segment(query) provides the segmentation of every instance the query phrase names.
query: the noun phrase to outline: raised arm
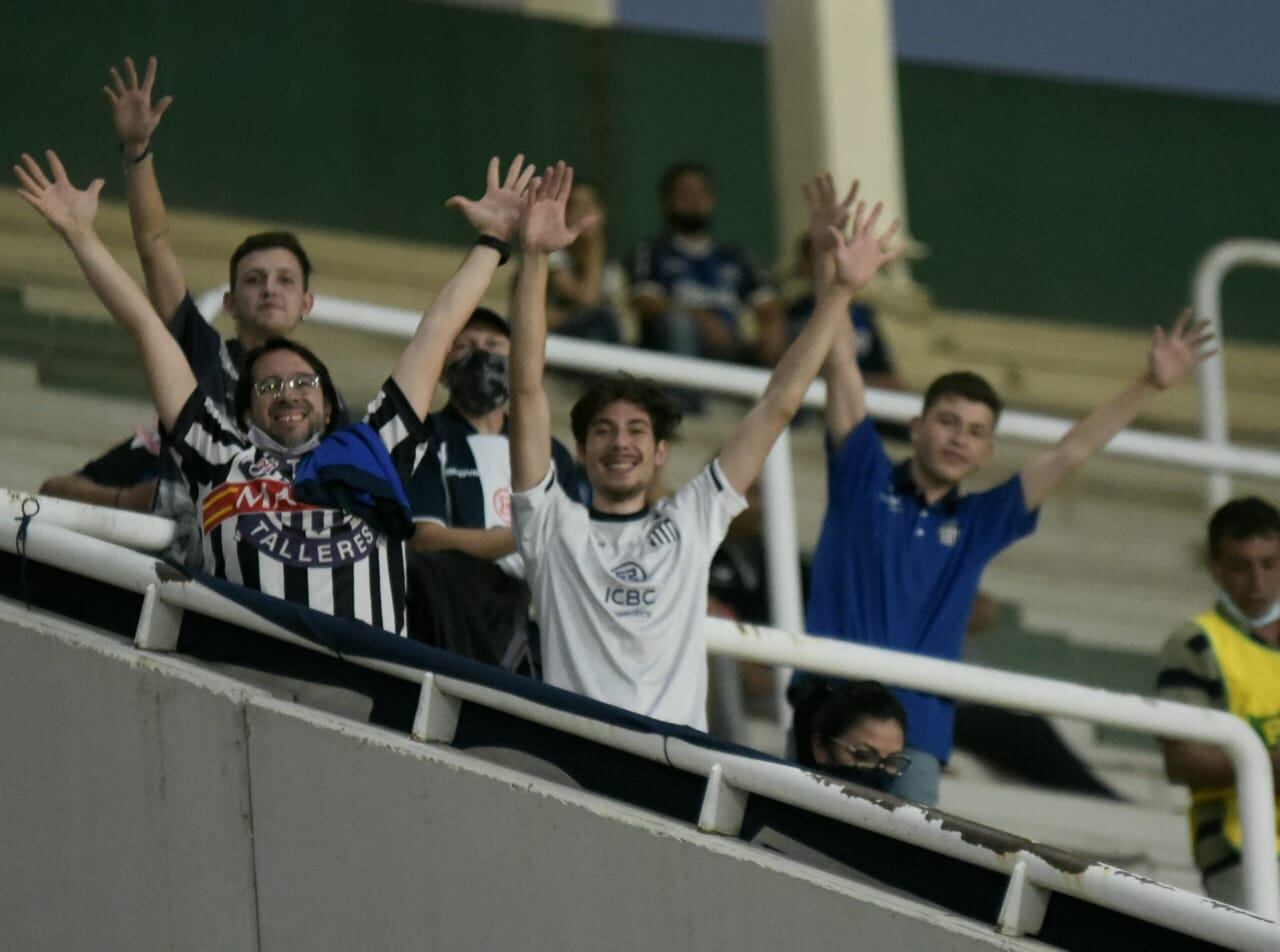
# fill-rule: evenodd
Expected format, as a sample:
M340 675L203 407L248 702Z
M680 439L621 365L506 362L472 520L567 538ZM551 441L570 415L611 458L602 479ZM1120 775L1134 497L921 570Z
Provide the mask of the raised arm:
M1179 385L1188 380L1196 365L1214 354L1216 350L1207 349L1213 336L1206 332L1207 322L1193 322L1191 309L1185 309L1177 318L1168 334L1158 325L1154 330L1145 372L1079 422L1052 448L1035 459L1020 475L1025 503L1028 509L1035 509L1056 489L1063 479L1109 442L1134 419L1152 395Z
M744 494L756 479L775 440L800 407L803 396L832 348L833 338L841 324L850 324L848 310L854 292L865 286L882 266L901 255L902 247L890 250L890 244L900 224L896 221L877 238L875 228L883 207L879 203L864 221L865 207L859 202L851 236L847 241L842 231L832 226L828 230L834 267L830 281L819 288L814 315L780 360L759 403L750 411L726 443L719 457L721 468L733 487Z
M565 208L572 186L573 170L562 161L549 168L530 191L521 227L522 261L517 282L513 314L510 365L510 447L513 491L521 492L534 487L547 475L551 464L551 432L549 408L543 384L546 335L546 302L549 254L571 244L596 218L588 215L570 227L565 223Z
M114 67L110 69L111 83L102 89L111 107L113 123L121 148L132 234L144 275L149 300L166 323L173 317L187 291L186 279L171 244L166 211L156 176L151 139L163 115L173 101L173 96L166 96L152 104L152 94L157 68L155 56L148 59L145 75L141 83L132 58L125 57L122 72Z
M865 416L865 382L858 366L856 340L853 326L851 320L839 323L835 331L832 348L823 367L823 374L827 387L825 414L826 426L831 441L838 446L848 434ZM846 227L858 190L858 180L853 181L845 198L839 200L832 176L828 173L817 177L803 189L809 209L809 232L812 251L813 273L812 278L814 289L822 288L831 282L834 266L832 228L842 230Z
M501 253L490 246L477 244L468 253L459 268L439 292L424 313L413 338L402 353L391 375L418 416L425 418L446 357L454 339L483 298L501 261ZM459 209L479 235L509 242L516 232L524 206L522 195L533 175L533 165L526 166L522 155L516 155L504 179L500 181L500 162L496 156L490 160L487 173L486 191L478 201L455 195L446 202L447 207Z
M30 155L22 154L22 164L13 167L20 184L18 194L38 211L69 245L90 285L114 319L133 337L161 423L172 430L181 410L196 388L196 381L182 351L136 283L118 263L93 229L103 179L94 180L85 191L73 188L56 153L46 151L52 181Z

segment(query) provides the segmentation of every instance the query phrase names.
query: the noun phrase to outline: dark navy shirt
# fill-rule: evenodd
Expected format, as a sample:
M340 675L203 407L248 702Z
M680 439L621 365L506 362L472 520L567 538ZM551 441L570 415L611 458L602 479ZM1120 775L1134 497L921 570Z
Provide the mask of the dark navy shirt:
M967 622L984 567L1003 548L1034 531L1039 511L1027 512L1018 475L988 491L962 495L956 490L929 506L915 485L906 462L895 467L885 453L869 416L858 424L839 448L828 447L828 506L814 560L806 631L875 646L953 660L960 658ZM896 691L908 714L908 744L947 760L952 748L954 709L950 700L902 689Z
M739 312L746 306L754 306L775 295L750 257L736 247L711 241L699 246L676 235L665 235L658 239L638 245L632 254L628 269L632 294L649 293L667 299L673 307L688 309L705 309L717 312L724 322L737 331Z

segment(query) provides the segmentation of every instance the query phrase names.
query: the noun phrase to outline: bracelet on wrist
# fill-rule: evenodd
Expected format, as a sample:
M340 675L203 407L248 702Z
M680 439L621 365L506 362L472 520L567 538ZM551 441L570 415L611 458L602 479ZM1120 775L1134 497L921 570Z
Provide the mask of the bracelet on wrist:
M481 234L475 241L476 245L492 248L500 254L499 266L504 265L509 260L511 249L510 242L489 234Z
M131 165L138 165L152 154L151 147L151 142L148 138L144 150L140 154L135 157L130 155L126 152L126 143L121 142L119 148L122 155L126 163L126 168Z

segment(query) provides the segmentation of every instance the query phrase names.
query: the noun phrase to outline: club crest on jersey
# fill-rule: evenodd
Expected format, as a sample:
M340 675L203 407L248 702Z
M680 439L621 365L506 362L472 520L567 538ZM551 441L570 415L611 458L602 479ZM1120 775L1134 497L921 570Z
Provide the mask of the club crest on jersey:
M650 529L647 535L647 540L650 545L656 547L677 542L681 536L675 524L669 519L662 519Z
M302 530L286 523L290 516L273 513L256 513L240 517L237 527L237 536L271 558L291 566L306 568L329 568L350 565L367 557L377 544L378 534L364 521L356 519L330 529L328 534L322 537L310 537Z
M611 570L611 574L620 581L628 583L639 583L647 580L647 574L643 567L633 561L627 561L617 566Z
M247 475L254 478L260 478L272 475L278 471L279 467L279 461L275 458L269 455L264 455L251 463L247 468Z

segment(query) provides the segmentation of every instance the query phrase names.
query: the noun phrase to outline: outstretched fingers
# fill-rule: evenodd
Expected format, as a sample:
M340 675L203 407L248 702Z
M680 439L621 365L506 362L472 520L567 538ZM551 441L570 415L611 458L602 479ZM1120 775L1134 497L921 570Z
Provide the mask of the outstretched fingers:
M573 168L562 160L557 163L557 168L560 173L560 179L556 196L556 201L562 204L567 203L572 188L573 178Z
M50 149L45 152L46 158L49 163L50 168L54 176L54 182L67 182L68 178L65 169L56 153Z
M512 189L515 185L524 169L524 155L521 153L515 156L510 165L503 187L507 189Z
M49 180L40 166L33 157L26 153L22 153L21 158L22 164L41 190L51 188L52 184Z
M109 67L109 72L116 97L124 96L128 91L125 83L119 71L115 66Z
M153 87L157 72L158 64L157 58L153 55L148 58L146 69L142 83L142 90L149 96Z
M846 211L851 208L857 196L860 182L858 178L853 178L849 191L845 198L840 204ZM834 183L832 187L834 196Z
M126 56L124 62L129 89L137 89L139 84L138 79L138 74L134 63L131 57Z

